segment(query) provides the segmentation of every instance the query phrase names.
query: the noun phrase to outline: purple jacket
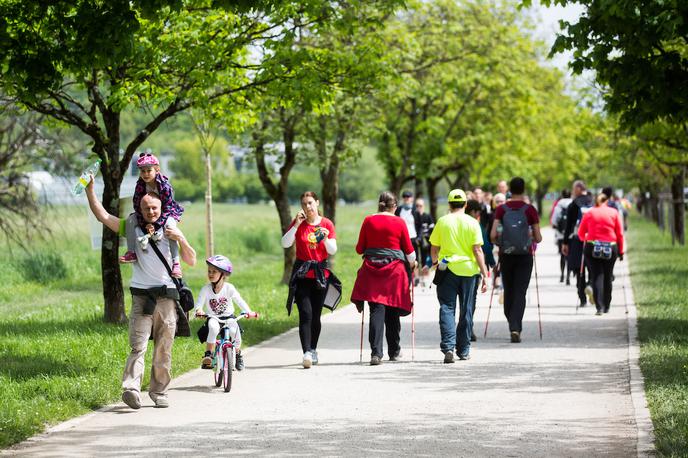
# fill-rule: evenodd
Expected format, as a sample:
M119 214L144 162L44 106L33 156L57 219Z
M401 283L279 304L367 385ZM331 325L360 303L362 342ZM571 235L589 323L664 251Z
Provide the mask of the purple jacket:
M174 200L174 192L168 178L160 173L157 173L155 179L157 191L161 200L161 216L155 223L156 229L165 225L169 217L173 217L176 221L180 221L184 208ZM141 199L146 193L146 184L140 177L136 184L133 199L133 204L138 223L141 227L145 227L146 222L143 218L140 207Z

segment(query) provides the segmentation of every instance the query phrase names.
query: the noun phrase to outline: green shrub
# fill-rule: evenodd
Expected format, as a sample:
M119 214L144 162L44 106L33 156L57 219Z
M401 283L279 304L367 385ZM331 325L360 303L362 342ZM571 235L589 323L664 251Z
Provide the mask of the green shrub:
M264 227L257 230L243 231L238 234L242 244L247 248L249 253L253 252L260 253L278 253L279 239L270 235Z
M59 280L64 280L68 278L68 270L62 258L56 253L49 252L45 253L35 253L28 255L19 261L19 268L24 279L29 282L49 282Z

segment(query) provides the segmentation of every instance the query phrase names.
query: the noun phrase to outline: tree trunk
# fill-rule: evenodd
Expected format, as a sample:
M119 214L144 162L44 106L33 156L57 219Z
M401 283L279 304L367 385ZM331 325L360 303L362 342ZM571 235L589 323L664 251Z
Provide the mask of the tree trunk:
M125 311L123 286L118 254L119 248L119 235L103 225L101 252L101 267L104 303L104 321L111 323L124 323L128 320ZM103 173L104 187L102 198L102 203L106 211L113 215L120 216L120 201L119 196L122 177L117 160L111 160L109 164L103 163L102 168L109 167L109 173ZM111 158L117 157L114 152L110 150L109 154ZM113 150L117 152L117 147Z
M214 240L212 206L212 177L211 156L209 148L205 148L205 153L206 185L205 201L206 207L206 259L214 254Z
M427 200L429 204L430 213L434 221L437 221L437 203L436 186L440 179L432 178L426 178Z
M338 157L332 157L329 167L320 170L320 174L323 185L321 198L323 203L323 208L324 216L331 220L335 225L336 211L336 205L338 197L339 183L339 164Z
M685 178L685 167L679 167L673 176L671 185L673 212L673 232L680 245L685 245L685 210L684 191L683 193Z
M286 233L287 230L292 221L290 208L286 192L284 192L277 196L275 202L282 230L282 234ZM283 249L284 260L283 265L283 273L281 281L284 284L288 284L291 276L292 269L295 259L295 248L294 246Z

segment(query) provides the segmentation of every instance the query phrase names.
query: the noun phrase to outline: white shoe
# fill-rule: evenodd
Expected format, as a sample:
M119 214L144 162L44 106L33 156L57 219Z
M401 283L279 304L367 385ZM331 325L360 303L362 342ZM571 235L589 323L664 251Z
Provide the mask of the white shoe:
M169 402L168 398L166 394L162 394L150 393L149 391L149 395L155 404L156 409L157 408L168 408L169 406Z
M590 304L595 305L596 305L592 287L589 285L587 285L584 290Z
M317 365L318 363L318 355L316 350L312 350L311 352L312 362L313 365Z
M307 369L311 367L313 363L313 359L312 355L310 351L308 351L304 353L302 362L304 369Z

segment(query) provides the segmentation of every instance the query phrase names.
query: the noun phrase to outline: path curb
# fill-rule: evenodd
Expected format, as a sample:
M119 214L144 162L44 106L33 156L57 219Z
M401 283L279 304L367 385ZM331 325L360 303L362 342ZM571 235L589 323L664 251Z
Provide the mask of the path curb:
M637 324L637 309L631 284L629 268L628 268L622 285L625 303L627 310L628 340L628 355L630 378L629 382L637 432L637 457L657 456L654 442L654 432L645 392L644 378L640 369L639 362L640 351L639 346Z

